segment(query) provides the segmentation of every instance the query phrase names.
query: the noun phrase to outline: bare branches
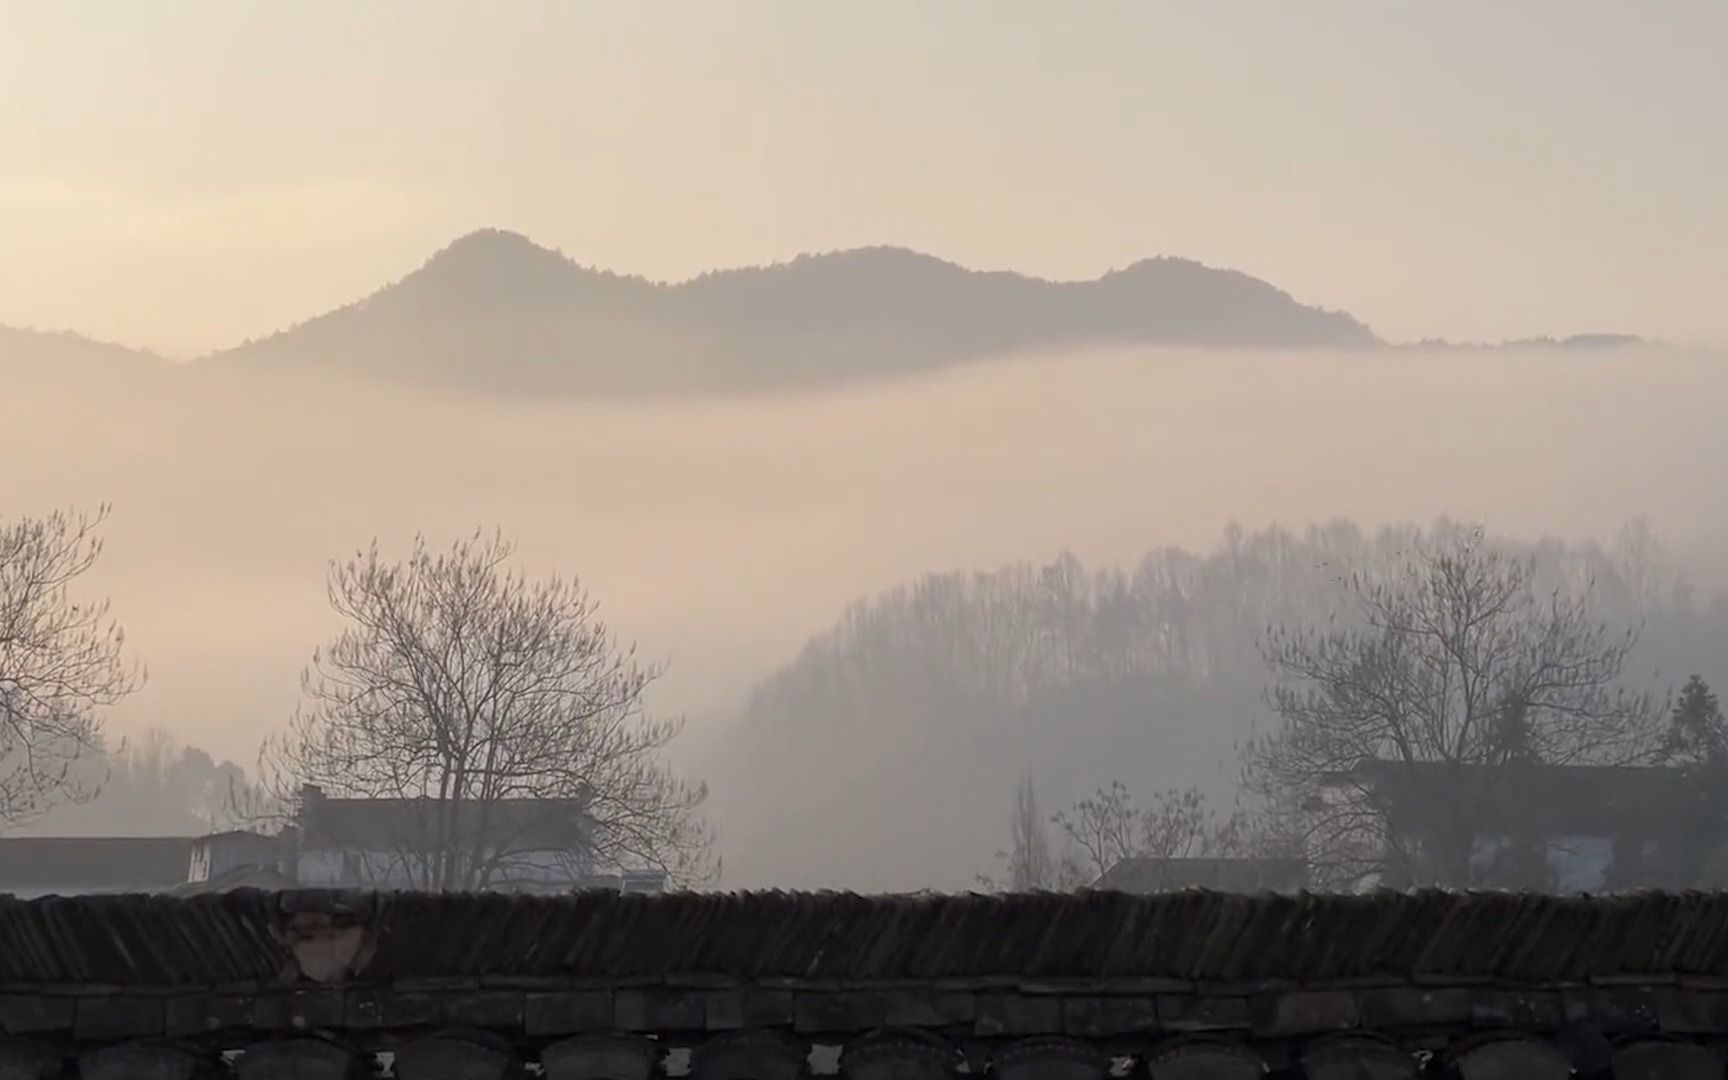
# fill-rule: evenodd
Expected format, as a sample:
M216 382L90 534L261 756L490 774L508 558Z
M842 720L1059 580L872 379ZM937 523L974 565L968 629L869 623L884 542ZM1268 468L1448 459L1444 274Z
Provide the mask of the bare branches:
M1024 773L1017 789L1011 820L1011 845L1008 872L1009 886L1015 891L1022 892L1049 887L1055 880L1055 864L1051 854L1044 822L1030 775Z
M1470 815L1479 800L1501 796L1502 778L1517 765L1630 764L1649 760L1657 749L1656 713L1651 698L1620 689L1618 680L1636 641L1635 631L1613 632L1589 614L1588 588L1539 590L1533 561L1492 548L1478 532L1422 540L1401 566L1382 576L1355 575L1344 581L1349 605L1344 616L1320 627L1276 627L1267 635L1265 651L1277 680L1268 697L1281 722L1251 742L1244 757L1248 788L1299 812L1318 880L1339 885L1376 871L1453 884L1468 884ZM1411 838L1396 835L1379 785L1358 778L1357 768L1368 761L1411 767L1436 764L1470 768L1475 781L1450 784L1458 805L1434 811L1449 822L1457 840L1418 851Z
M1042 815L1030 774L1023 774L1017 788L1010 820L1011 846L1008 851L998 853L998 862L1006 865L1002 880L980 874L979 884L991 890L1006 889L1013 892L1051 891L1067 891L1083 887L1089 880L1077 850L1071 844L1058 856L1052 854L1046 820Z
M81 780L75 765L102 752L100 711L140 687L143 674L123 661L124 632L109 616L107 603L90 604L73 599L69 587L96 563L103 547L97 533L108 512L105 506L93 516L58 512L44 518L0 522L0 828L30 820L58 801L86 799L94 794Z
M406 563L386 562L375 547L330 569L329 600L348 625L315 656L303 679L305 706L282 735L267 744L261 762L265 776L285 797L300 784L316 784L335 796L430 800L433 835L402 838L402 846L423 850L416 883L425 888L477 888L501 883L549 825L525 818L521 810L535 801L554 814L579 804L587 856L600 866L627 863L662 868L679 881L705 873L711 838L696 812L707 791L673 777L659 759L682 723L644 716L641 697L659 672L616 644L592 601L576 584L556 578L534 583L505 568L513 549L503 538L477 536L436 553L419 540Z
M1151 803L1144 807L1137 806L1124 783L1116 781L1051 819L1083 855L1093 882L1119 863L1131 859L1144 859L1156 864L1175 859L1240 854L1247 845L1244 820L1238 815L1221 818L1210 809L1198 788L1164 790L1155 794Z

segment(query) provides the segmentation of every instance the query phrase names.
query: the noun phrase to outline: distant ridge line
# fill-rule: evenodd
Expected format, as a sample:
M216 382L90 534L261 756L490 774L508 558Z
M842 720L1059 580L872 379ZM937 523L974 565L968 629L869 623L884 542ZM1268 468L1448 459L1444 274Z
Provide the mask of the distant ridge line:
M1006 355L1100 347L1240 348L1274 350L1558 348L1585 352L1649 344L1634 335L1596 333L1485 345L1432 341L1390 345L1349 313L1304 304L1276 286L1241 272L1169 255L1145 258L1089 279L1053 280L1009 270L977 270L905 247L873 246L804 254L771 264L713 270L671 283L585 266L516 232L485 227L452 239L407 274L349 303L181 365L146 351L101 343L70 333L0 329L0 364L123 366L211 371L318 371L388 382L514 396L616 396L709 394L837 387L937 371Z

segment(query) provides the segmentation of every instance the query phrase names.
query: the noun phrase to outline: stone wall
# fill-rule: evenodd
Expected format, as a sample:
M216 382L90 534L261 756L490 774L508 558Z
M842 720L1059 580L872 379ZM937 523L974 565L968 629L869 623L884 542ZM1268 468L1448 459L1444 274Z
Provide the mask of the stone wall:
M0 902L0 1077L113 1076L349 1077L388 1064L401 1077L510 1077L532 1062L553 1080L644 1080L655 1071L690 1072L701 1080L793 1080L812 1067L866 1080L992 1071L1006 1080L1096 1080L1133 1066L1157 1080L1276 1075L1333 1080L1448 1074L1467 1078L1724 1077L1720 1047L1728 1042L1728 897L1709 895L1584 898L1429 893L1364 897L1244 897L1199 893L1165 896L883 897L763 894L529 898L296 892L188 898L102 897Z

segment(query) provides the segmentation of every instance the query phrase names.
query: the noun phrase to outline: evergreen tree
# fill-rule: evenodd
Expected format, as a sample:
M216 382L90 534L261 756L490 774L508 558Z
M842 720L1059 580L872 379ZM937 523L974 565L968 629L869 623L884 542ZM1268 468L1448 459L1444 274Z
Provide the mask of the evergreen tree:
M1682 768L1692 798L1682 820L1672 823L1685 861L1683 885L1709 887L1728 884L1728 847L1723 843L1728 830L1728 778L1728 728L1717 697L1701 677L1693 674L1684 686L1671 709L1664 751L1668 763Z
M1667 748L1670 759L1683 764L1705 765L1715 768L1728 767L1728 726L1716 695L1699 675L1692 675L1684 686L1671 712Z

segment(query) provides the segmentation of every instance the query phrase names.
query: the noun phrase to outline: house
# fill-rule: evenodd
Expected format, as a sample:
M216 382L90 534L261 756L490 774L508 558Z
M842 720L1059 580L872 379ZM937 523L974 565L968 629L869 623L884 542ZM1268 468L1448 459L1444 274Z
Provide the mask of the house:
M275 836L237 829L199 837L0 838L0 892L26 898L55 894L143 892L189 895L245 888L335 887L390 890L444 887L534 893L562 893L586 888L645 893L665 890L664 872L602 865L591 848L592 823L583 800L513 799L458 807L437 799L332 799L315 787L306 787L293 823Z
M281 843L276 837L244 830L233 830L200 837L192 842L189 868L185 880L190 883L208 882L230 876L239 869L277 868L281 861Z
M1297 858L1246 857L1184 858L1134 857L1121 860L1107 870L1094 885L1096 889L1145 894L1196 888L1235 893L1292 892L1305 888L1308 883L1308 869L1305 860Z
M193 842L186 880L167 892L180 896L225 892L241 888L276 890L296 888L299 883L283 869L283 847L279 837L249 831L235 830L203 836Z
M0 893L26 898L43 896L103 893L158 892L185 883L195 840L184 837L0 837Z
M1510 764L1491 766L1459 763L1370 760L1334 778L1332 785L1372 804L1384 828L1385 884L1528 889L1570 892L1698 885L1728 838L1720 794L1686 770L1666 767Z
M572 887L579 890L606 890L627 893L659 893L665 891L667 881L665 872L657 869L623 870L616 873L602 873L590 875L574 883Z
M318 786L306 785L301 789L298 815L287 836L289 869L302 886L392 889L456 888L555 894L581 888L618 888L630 891L656 891L664 885L663 876L647 872L622 873L599 864L592 846L592 821L585 799L509 799L460 803L438 798L341 798L328 796Z

